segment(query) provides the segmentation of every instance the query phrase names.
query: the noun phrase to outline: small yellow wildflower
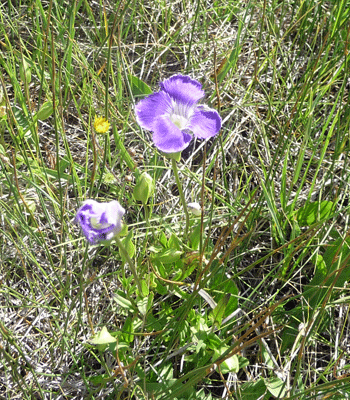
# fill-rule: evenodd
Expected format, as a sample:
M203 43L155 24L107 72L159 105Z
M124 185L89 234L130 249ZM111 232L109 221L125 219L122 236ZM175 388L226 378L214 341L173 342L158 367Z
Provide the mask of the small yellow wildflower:
M94 129L95 129L97 133L104 133L108 132L109 128L110 128L110 124L106 118L102 117L96 117L95 115L94 125Z

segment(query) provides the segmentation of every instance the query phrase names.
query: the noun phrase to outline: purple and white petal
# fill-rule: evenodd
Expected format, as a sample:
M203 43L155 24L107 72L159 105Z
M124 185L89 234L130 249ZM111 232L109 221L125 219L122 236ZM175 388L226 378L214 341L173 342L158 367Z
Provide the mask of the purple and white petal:
M202 85L198 81L193 79L188 76L179 75L175 75L160 83L161 89L170 95L175 101L189 105L195 105L198 101L204 97L205 93L202 89Z
M217 111L213 109L207 107L199 106L193 115L189 124L188 127L189 130L192 131L195 136L202 139L206 139L215 136L220 131L221 127L221 118Z
M204 92L200 83L188 76L180 75L175 75L160 83L160 91L145 98L138 103L135 108L137 121L140 126L153 132L153 140L156 147L160 150L166 153L175 153L184 150L188 145L191 140L192 132L197 138L206 139L214 136L221 130L221 119L219 115L215 110L203 105L196 104L204 97Z
M170 113L172 108L172 101L170 96L166 93L161 91L161 92L154 93L143 99L138 102L135 107L136 119L139 125L143 128L148 130L153 131L155 123L158 117L166 113Z
M114 232L118 233L122 230L122 226L121 221L125 213L125 209L120 205L118 201L114 200L106 204L106 214L108 223L114 226L113 231Z
M166 153L174 153L179 152L186 148L191 140L191 135L184 131L182 131L168 118L170 117L166 115L157 119L156 123L154 127L153 140L156 147L160 150Z
M100 203L94 200L89 199L84 202L77 212L76 220L80 225L84 235L91 244L96 244L99 242L112 239L116 234L120 233L122 226L121 220L125 212L125 211L117 201L112 201L108 203Z

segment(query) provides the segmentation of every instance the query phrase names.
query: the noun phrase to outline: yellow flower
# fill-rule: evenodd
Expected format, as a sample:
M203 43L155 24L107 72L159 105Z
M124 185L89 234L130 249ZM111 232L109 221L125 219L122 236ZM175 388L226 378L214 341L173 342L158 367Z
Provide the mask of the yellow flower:
M108 132L109 128L110 128L110 124L106 118L102 117L96 117L95 115L94 126L94 127L97 133L104 133Z

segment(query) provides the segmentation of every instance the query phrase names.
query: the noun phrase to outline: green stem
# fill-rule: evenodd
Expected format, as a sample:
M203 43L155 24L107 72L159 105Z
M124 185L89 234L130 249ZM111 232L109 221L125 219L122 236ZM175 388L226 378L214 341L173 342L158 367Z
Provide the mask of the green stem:
M150 213L150 212L149 208L147 204L144 204L144 213L146 222L147 230L147 234L148 232L148 228L152 227L150 225L149 219Z
M129 265L129 267L134 276L135 281L137 285L139 292L139 293L142 297L142 288L141 283L138 277L135 265L131 258L130 257L126 249L120 240L118 236L115 236L115 239L118 246L123 255L126 259Z
M184 209L186 219L186 223L184 235L184 238L187 239L189 226L190 220L189 213L187 207L187 205L183 191L181 182L179 178L177 164L175 160L171 158L172 163L172 167L174 174L177 186L179 191L179 195Z

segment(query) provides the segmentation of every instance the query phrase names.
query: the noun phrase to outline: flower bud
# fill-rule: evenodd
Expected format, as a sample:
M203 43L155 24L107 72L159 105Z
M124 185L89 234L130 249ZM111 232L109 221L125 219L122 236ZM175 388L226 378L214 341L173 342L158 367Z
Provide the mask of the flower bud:
M192 214L196 216L200 216L201 214L201 208L200 204L199 204L195 202L191 203L188 203L187 205L188 209Z
M138 178L133 193L135 200L140 201L145 205L146 204L147 204L149 198L153 195L155 186L153 180L153 179L147 172L143 172Z

